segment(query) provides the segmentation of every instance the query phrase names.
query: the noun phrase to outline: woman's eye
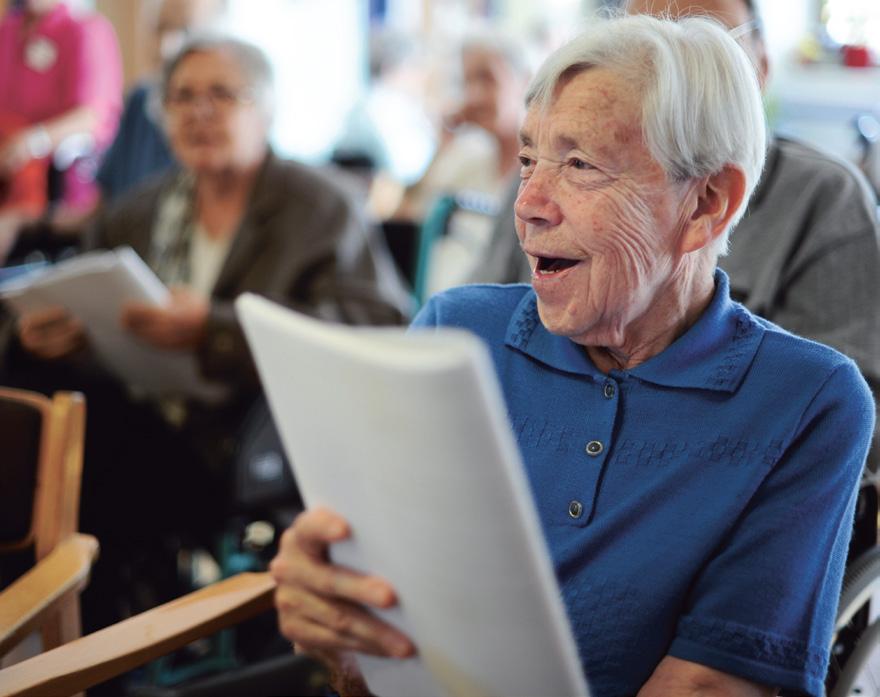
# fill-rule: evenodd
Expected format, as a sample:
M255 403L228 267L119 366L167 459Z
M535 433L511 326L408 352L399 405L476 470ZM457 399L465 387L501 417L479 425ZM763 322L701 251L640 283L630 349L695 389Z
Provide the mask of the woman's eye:
M525 156L519 156L519 161L522 167L528 167L532 166L533 162L531 159Z
M577 170L582 170L591 169L591 165L584 160L577 158L570 158L568 161L569 166Z

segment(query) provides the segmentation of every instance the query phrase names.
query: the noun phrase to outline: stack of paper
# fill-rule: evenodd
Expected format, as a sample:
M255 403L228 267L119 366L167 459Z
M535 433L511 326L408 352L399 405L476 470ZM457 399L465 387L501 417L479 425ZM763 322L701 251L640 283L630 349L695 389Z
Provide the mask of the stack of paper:
M406 335L402 329L357 329L319 322L252 295L244 295L235 303L300 489L308 506L326 505L349 520L354 536L330 550L335 563L386 577L397 590L400 606L381 615L415 640L419 657L406 661L362 657L361 664L373 693L389 697L448 695L586 695L587 688L533 502L488 354L478 339L454 329Z
M160 306L169 300L169 291L131 248L125 247L113 250L87 253L12 279L0 286L0 298L19 314L61 305L84 324L91 344L104 366L136 392L158 396L191 396L210 401L222 397L223 389L200 378L197 364L192 354L158 349L140 340L121 326L120 317L123 304L131 300Z

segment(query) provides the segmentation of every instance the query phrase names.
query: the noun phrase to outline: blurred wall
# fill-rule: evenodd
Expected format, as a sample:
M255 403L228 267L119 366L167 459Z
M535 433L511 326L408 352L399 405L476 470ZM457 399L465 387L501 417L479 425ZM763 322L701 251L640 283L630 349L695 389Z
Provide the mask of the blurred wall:
M142 74L144 67L142 39L138 39L138 29L142 0L95 0L95 9L108 18L116 30L122 55L125 85L128 86Z

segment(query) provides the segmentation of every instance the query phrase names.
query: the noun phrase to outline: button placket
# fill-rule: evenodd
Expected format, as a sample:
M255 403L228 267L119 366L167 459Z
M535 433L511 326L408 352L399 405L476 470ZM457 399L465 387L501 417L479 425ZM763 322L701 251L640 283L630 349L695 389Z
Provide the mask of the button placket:
M584 413L586 417L578 431L581 438L580 445L581 461L580 472L576 479L563 495L566 497L556 504L565 510L564 518L569 525L579 528L589 525L592 518L600 483L609 452L614 426L620 406L620 384L611 376L606 376L591 387Z

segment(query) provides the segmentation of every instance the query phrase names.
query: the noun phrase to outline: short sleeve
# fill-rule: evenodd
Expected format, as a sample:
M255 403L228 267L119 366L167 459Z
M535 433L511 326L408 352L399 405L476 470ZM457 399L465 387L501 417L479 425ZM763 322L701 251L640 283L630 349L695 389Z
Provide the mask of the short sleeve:
M823 694L828 654L852 524L857 487L873 429L874 409L870 392L854 364L847 360L830 374L807 407L793 437L693 585L668 654L765 684L818 696Z

